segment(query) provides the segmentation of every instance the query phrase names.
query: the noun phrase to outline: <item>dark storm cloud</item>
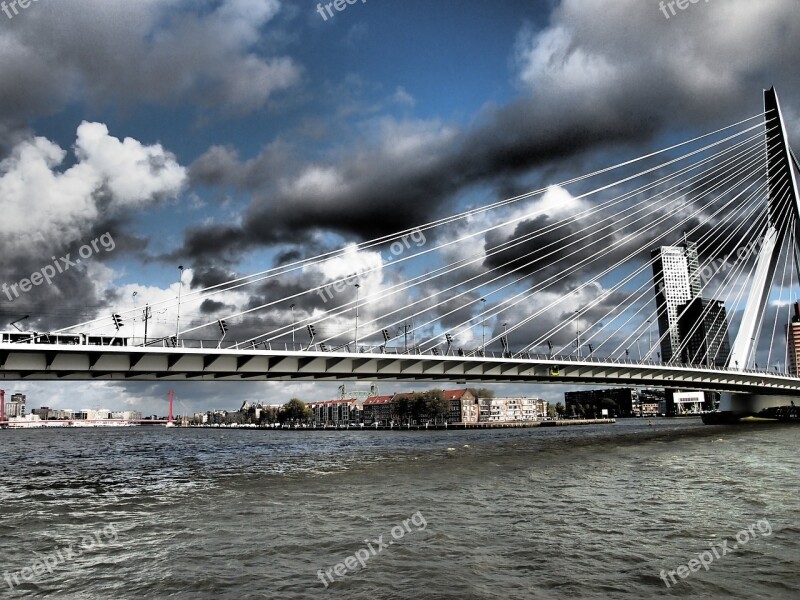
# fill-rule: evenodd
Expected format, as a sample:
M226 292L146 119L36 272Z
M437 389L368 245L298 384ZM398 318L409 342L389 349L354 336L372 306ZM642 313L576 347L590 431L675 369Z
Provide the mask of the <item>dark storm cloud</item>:
M277 179L297 161L296 152L292 146L282 140L277 140L263 149L257 157L251 160L240 162L238 150L230 146L212 146L190 166L189 176L193 184L211 187L218 186L231 186L249 190L256 190Z
M700 7L690 20L667 22L653 6L631 0L615 3L566 0L554 12L549 29L520 33L516 56L522 87L519 99L502 108L487 107L470 128L441 135L441 127L431 123L432 138L415 152L401 156L391 153L392 138L374 148L352 139L326 166L331 176L310 187L292 185L305 177L313 166L298 164L283 186L253 184L247 164L238 162L231 152L213 148L196 163L197 180L208 183L212 179L250 191L254 198L237 235L228 240L234 254L311 230L333 231L355 239L367 239L414 226L453 211L458 195L479 184L508 189L518 177L547 169L570 172L564 165L582 167L590 156L597 162L599 151L610 150L625 154L644 148L668 127L706 130L759 111L761 87L778 82L787 98L800 91L800 79L793 68L794 47L791 41L800 31L800 17L791 1L770 0L764 7L745 2ZM740 28L744 22L756 23L749 34L736 39L737 64L730 64L731 41L724 31ZM194 231L185 244L187 252L198 252Z
M222 312L224 310L228 310L230 311L233 307L224 303L209 299L205 299L201 304L199 308L200 312L204 314L214 314Z
M478 128L423 150L424 160L415 155L403 163L389 152L355 152L357 159L341 162L334 167L343 185L302 192L294 188L264 190L250 184L249 168L231 161L231 152L212 149L193 165L191 171L199 182L235 183L233 174L242 172L237 185L253 192L253 201L239 229L232 228L222 234L214 228L200 228L187 234L185 252L189 254L208 252L198 241L208 235L212 242L210 251L218 252L228 245L234 254L250 247L288 241L299 234L316 230L335 231L349 237L368 239L418 225L452 209L456 195L474 185L501 181L504 177L523 174L532 169L612 143L640 141L650 135L650 122L646 119L636 125L626 118L599 119L594 115L543 114L529 98L495 113L489 121ZM547 128L539 128L538 122L548 123Z
M541 316L528 320L531 314L557 298L553 295L527 299L498 313L499 305L489 302L488 307L489 311L486 321L486 341L500 336L506 331L511 352L519 352L537 340L543 340L540 345L530 349L534 353L548 353L547 340L552 343L553 351L568 354L575 351L576 333L580 329L584 356L588 351L588 343L597 348L597 356L607 356L622 343L631 332L632 327L619 327L623 319L614 327L601 328L609 322L609 315L621 302L631 306L634 312L643 304L653 303L650 297L635 303L629 292L613 292L601 297L602 289L596 285L592 285L582 292L563 300ZM470 322L473 343L480 347L483 329L483 318L477 316ZM497 351L501 348L500 341L487 344L488 349ZM578 319L575 310L581 310Z
M13 239L6 246L7 250L0 259L3 276L0 285L18 285L14 290L0 293L0 329L6 329L6 323L27 314L32 316L25 323L25 327L38 331L43 330L49 331L92 318L98 310L108 306L127 307L131 300L120 292L95 285L95 281L105 278L101 270L103 264L113 260L121 254L134 254L142 252L146 245L146 240L126 232L128 220L120 216L89 225L85 234L76 240L59 240L36 235L25 239L18 252L14 252ZM50 274L49 278L23 292L20 283L34 278L38 272Z
M281 9L280 0L225 0L221 2L124 2L116 0L72 0L34 5L24 16L4 23L0 36L3 58L0 62L0 104L3 108L0 130L17 131L31 117L55 112L74 99L86 99L99 105L129 106L138 103L173 104L189 97L197 107L241 115L262 108L277 94L299 84L301 68L288 56L265 56L256 52L262 27L275 20Z
M207 267L200 267L203 271L207 268L212 269L219 265L230 267L234 265L243 250L247 247L238 227L233 225L220 224L212 226L191 226L186 229L184 246L168 254L157 257L164 261L189 260L194 264L205 265L209 264L202 258L212 256L215 262Z
M488 269L496 269L513 274L517 278L529 275L536 281L546 281L561 274L582 260L591 258L593 254L607 248L614 239L617 228L613 222L593 223L587 219L580 221L572 219L565 223L548 215L542 215L533 219L519 223L511 235L505 236L498 232L491 232L486 236L485 251L490 254L483 265ZM562 289L571 281L596 270L596 265L589 264L575 271L572 277L557 288ZM496 251L500 244L514 243L524 237L529 241L513 246L503 246L504 250ZM620 257L630 255L628 250L624 249L618 253Z

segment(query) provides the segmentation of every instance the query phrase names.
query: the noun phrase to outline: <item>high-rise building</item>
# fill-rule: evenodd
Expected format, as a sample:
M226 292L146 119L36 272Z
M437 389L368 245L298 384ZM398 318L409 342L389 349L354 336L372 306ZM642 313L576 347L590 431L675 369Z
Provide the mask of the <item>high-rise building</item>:
M681 341L680 356L683 363L703 366L725 368L729 360L730 350L726 309L722 301L705 299L697 297L678 307L679 337Z
M11 395L10 401L7 402L5 409L7 418L14 417L24 417L26 410L26 395L18 393Z
M666 362L679 353L681 344L678 322L679 313L678 308L700 295L701 290L697 249L696 244L687 241L683 246L663 246L652 251L654 281L656 288L656 298L661 350L661 359Z
M788 361L789 373L794 376L799 376L800 370L800 303L793 303L794 313L791 320L787 334L788 338Z

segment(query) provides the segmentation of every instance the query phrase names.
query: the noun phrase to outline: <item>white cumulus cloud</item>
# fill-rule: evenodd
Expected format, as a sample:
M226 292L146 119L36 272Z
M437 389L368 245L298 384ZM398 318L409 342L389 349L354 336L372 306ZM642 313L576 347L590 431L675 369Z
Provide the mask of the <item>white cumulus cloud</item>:
M4 217L0 222L0 233L16 237L15 244L18 249L19 231L36 232L40 238L47 238L55 242L75 240L102 216L114 216L124 209L143 207L168 197L175 197L182 189L187 176L185 168L178 164L174 156L158 144L146 145L132 138L119 139L111 135L104 124L84 122L78 127L75 148L75 164L65 169L60 169L67 157L67 152L53 142L43 137L36 137L20 142L0 164L0 208Z

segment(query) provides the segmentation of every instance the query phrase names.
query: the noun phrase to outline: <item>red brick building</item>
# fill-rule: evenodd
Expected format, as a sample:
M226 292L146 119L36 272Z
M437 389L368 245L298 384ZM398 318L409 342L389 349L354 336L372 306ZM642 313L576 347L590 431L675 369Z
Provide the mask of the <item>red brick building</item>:
M468 389L460 389L456 390L442 390L444 398L450 403L450 410L448 416L448 423L473 423L478 422L480 411L478 400Z
M366 425L372 425L376 423L380 425L389 425L392 418L392 407L393 395L385 395L383 396L370 396L364 401L362 415L362 422Z

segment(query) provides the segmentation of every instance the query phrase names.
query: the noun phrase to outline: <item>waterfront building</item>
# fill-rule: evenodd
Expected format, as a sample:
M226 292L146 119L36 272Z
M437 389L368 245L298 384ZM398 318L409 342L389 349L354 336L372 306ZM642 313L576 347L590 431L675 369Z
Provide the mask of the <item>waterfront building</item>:
M86 420L106 420L111 418L111 411L107 409L101 409L88 409L85 411L87 415Z
M796 377L800 376L800 302L793 303L793 314L787 334L788 352L788 368L789 374Z
M316 424L323 425L332 425L336 426L340 425L359 424L361 421L361 417L363 402L356 398L350 398L348 399L340 399L329 401L317 402L309 403L308 406L312 411L314 415L313 419Z
M515 398L479 398L480 421L487 422L523 422L540 420L547 415L547 401L539 398L528 398L519 397Z
M460 389L456 390L442 390L443 398L450 403L450 409L448 415L448 423L476 423L479 419L479 408L478 399L467 389Z
M671 416L675 415L696 414L700 414L703 410L709 406L709 401L703 391L672 391L667 398L667 414Z
M661 404L660 402L651 403L649 402L640 402L640 412L641 416L645 417L649 417L656 416L660 414Z
M392 402L395 395L384 395L380 396L371 396L366 399L363 404L362 421L365 425L388 425L392 420Z
M603 416L603 409L608 410L608 417L634 417L639 416L640 411L638 390L634 388L613 388L598 390L584 390L565 392L565 405L568 416L583 416L589 418L598 418Z
M646 389L638 389L638 395L640 410L640 416L666 415L666 395L664 389Z
M662 361L667 362L674 356L680 354L681 341L678 321L679 307L699 296L701 290L699 274L697 248L695 243L686 242L684 246L663 246L652 251L654 279Z
M31 414L36 415L42 420L48 420L50 417L50 411L49 407L39 407L41 408L31 410Z
M214 409L206 412L204 424L213 425L222 425L231 424L235 421L231 416L234 412L221 409ZM154 415L150 418L156 419L158 418Z
M523 398L522 408L523 420L540 420L548 416L549 401L539 398Z
M23 417L16 417L8 419L8 425L10 429L24 429L50 427L60 427L67 426L68 423L61 421L50 421L40 418L39 415L32 413Z
M133 421L142 420L142 413L138 411L112 411L110 418L113 419Z
M482 422L501 421L502 404L499 402L493 402L494 398L479 398L479 421Z
M519 398L509 398L506 402L506 421L510 421L517 422L522 420L522 404Z
M399 418L396 412L397 403L403 399L414 401L418 394L414 392L404 392L391 395L371 396L364 401L362 417L364 425L371 425L378 424L387 426L394 422L399 423ZM447 423L476 423L479 419L479 408L478 399L467 389L458 389L454 390L441 390L442 396L449 404L447 418ZM428 420L427 415L419 415L420 423ZM412 418L410 414L403 416L404 421Z
M5 414L7 418L18 417L24 417L26 412L26 395L17 393L12 395L9 400L5 404Z

